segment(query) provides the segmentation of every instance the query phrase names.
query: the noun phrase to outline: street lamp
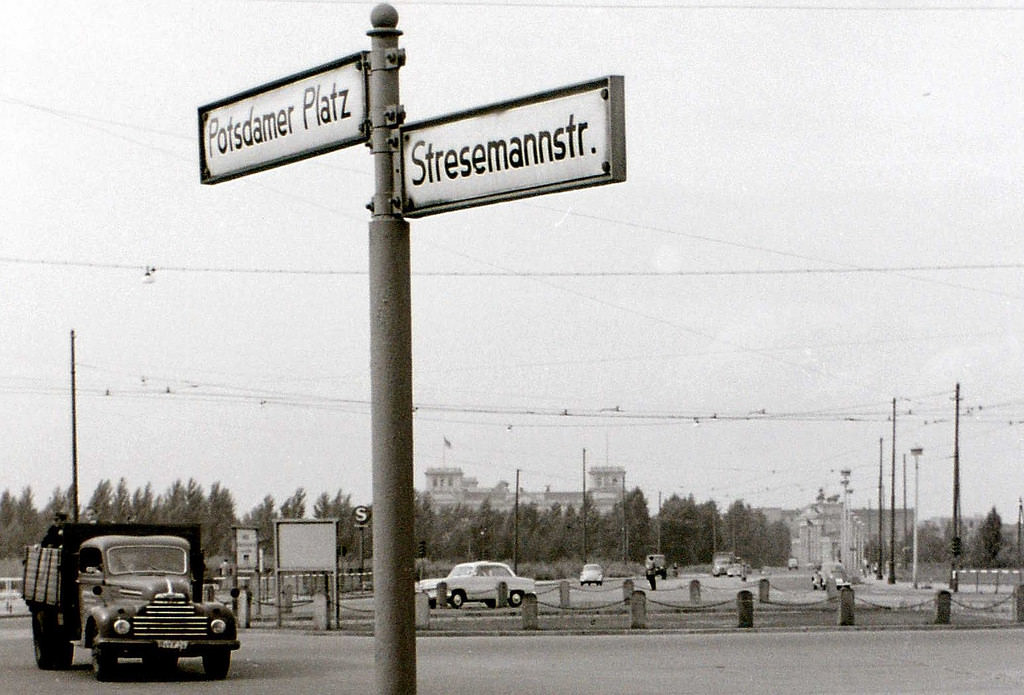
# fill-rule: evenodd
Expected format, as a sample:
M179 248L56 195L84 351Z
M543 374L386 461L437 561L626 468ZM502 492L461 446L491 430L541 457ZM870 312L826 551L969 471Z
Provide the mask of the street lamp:
M913 541L913 559L912 580L914 589L918 588L918 526L919 504L919 486L918 484L919 474L918 470L919 458L923 451L922 447L918 446L911 449L911 454L914 458L915 485L914 486L914 510Z

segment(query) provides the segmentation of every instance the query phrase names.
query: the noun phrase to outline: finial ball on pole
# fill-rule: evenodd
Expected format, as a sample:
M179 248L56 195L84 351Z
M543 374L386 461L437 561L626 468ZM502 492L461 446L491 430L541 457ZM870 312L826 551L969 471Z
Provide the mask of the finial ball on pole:
M398 23L398 12L394 7L387 3L383 3L375 6L371 13L371 22L374 28L381 29L392 29L396 27Z

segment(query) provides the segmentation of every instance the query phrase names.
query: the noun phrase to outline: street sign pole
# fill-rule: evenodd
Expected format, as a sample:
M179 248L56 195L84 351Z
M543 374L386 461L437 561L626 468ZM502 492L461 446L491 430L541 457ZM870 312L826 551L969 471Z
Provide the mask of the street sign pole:
M374 523L373 546L375 629L375 692L390 695L407 695L416 691L415 609L412 597L415 580L411 328L409 225L402 217L400 192L396 190L396 181L400 181L399 130L404 115L399 100L399 71L405 55L398 47L398 12L388 4L379 4L371 13L368 95L371 147L375 173L375 192L370 207L373 215L369 225L369 277L370 281L372 465Z

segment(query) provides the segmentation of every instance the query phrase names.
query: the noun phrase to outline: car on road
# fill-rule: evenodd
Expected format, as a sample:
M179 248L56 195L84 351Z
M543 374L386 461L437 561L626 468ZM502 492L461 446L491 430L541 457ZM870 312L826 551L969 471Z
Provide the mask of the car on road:
M733 552L730 551L726 552L718 552L713 555L711 575L715 577L727 574L729 566L733 565L737 560Z
M833 578L837 587L850 586L851 582L844 566L840 563L828 563L823 566L822 573L826 581Z
M738 577L745 581L748 574L751 570L750 566L744 562L739 558L735 558L735 561L726 568L726 575L730 577Z
M438 584L443 581L447 584L448 604L455 608L461 608L466 602L481 602L490 607L497 606L498 583L504 582L508 590L508 602L510 606L517 607L521 605L526 594L535 592L535 579L517 576L507 564L493 561L476 561L456 564L446 577L426 579L416 583L416 592L426 592L431 606L436 606Z
M584 565L580 573L579 581L581 585L586 585L595 584L599 586L603 585L604 572L603 567L599 564L593 563L589 563Z
M788 559L787 566L787 570L799 570L799 564L797 559L792 557Z

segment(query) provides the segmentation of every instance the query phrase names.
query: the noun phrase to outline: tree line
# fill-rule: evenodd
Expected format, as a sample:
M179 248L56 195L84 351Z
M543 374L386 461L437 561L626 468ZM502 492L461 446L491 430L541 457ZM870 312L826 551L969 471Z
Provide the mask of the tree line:
M603 515L591 504L586 505L586 520L576 506L526 504L514 509L496 509L487 501L478 507L436 507L428 494L417 492L415 511L416 545L431 559L450 562L483 558L545 562L592 559L642 562L646 554L659 551L681 566L709 563L714 550L732 550L753 565L783 564L790 553L790 533L783 522L768 523L763 514L738 500L722 513L714 501L698 503L693 497L672 496L661 507L660 514L651 517L647 500L640 488L634 488ZM275 519L339 519L339 555L350 556L360 551L368 558L372 556L372 533L361 533L353 522L354 505L349 494L321 492L312 502L302 487L279 503L269 494L245 514L239 514L232 493L218 481L206 489L194 479L176 481L162 493L156 493L150 484L131 490L123 478L116 483L102 479L80 510L79 521L158 523L200 523L203 544L207 557L231 557L234 526L254 527L270 561ZM25 546L38 542L60 513L71 517L71 489L54 489L45 504L38 508L32 489L26 486L17 496L7 489L0 496L0 558L20 557Z

